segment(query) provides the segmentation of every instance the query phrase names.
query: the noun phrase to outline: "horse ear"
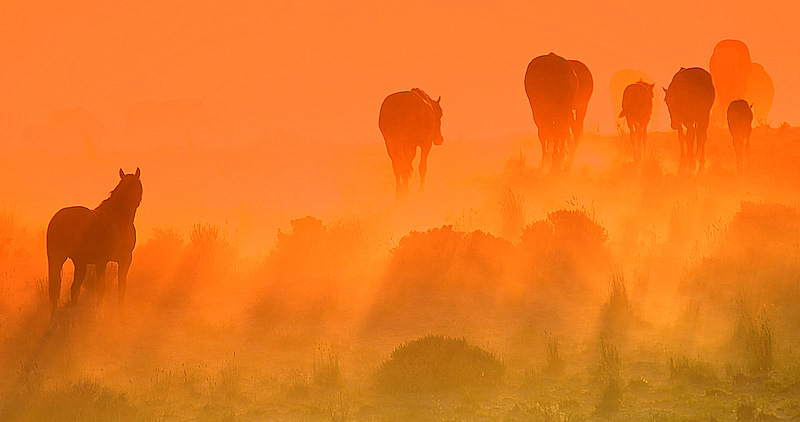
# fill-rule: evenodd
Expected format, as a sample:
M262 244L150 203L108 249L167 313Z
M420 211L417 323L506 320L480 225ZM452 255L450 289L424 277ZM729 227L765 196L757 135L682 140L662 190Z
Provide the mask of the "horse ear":
M436 101L436 103L440 103L441 99L441 96L439 96Z
M135 176L138 178L140 178L141 172L139 167L138 166L135 172Z
M121 167L119 170L119 175L121 179L123 178L125 174L123 170L122 169Z

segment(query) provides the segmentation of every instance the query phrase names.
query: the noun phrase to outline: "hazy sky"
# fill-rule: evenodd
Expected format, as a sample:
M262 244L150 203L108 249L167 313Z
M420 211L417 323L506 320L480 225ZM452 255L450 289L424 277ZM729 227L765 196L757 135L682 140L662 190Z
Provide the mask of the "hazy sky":
M800 98L800 43L797 36L800 4L795 0L761 2L684 0L657 2L597 1L512 2L414 1L225 1L92 2L2 1L0 11L0 134L13 144L24 126L44 122L55 109L83 107L109 128L110 138L119 137L125 111L133 101L201 98L214 102L231 124L232 141L251 142L277 136L335 142L382 142L376 125L379 103L391 92L419 86L435 97L441 96L444 110L443 131L446 138L475 138L532 133L534 129L522 83L525 66L534 57L551 51L586 62L595 76L595 93L590 103L587 128L614 131L608 84L612 73L624 67L648 72L659 85L666 85L678 67L707 66L714 44L725 38L741 39L749 45L753 61L763 64L774 80L777 92L770 120L774 126L782 121L800 124L796 99Z

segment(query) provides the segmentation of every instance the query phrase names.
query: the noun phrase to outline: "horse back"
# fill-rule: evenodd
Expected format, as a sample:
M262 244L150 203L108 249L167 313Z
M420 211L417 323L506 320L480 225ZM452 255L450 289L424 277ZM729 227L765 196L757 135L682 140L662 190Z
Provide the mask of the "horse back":
M47 227L46 238L48 256L54 256L59 255L70 256L73 252L80 244L85 242L85 238L90 229L94 218L93 211L83 206L65 207L58 211L51 219Z

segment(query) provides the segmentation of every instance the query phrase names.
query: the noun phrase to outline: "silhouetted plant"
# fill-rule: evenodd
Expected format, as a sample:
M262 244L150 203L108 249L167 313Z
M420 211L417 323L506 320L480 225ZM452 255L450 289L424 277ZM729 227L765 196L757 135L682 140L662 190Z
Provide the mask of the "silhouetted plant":
M772 369L774 362L773 346L774 336L774 328L765 314L755 315L744 299L740 297L735 302L737 317L733 335L734 342L745 350L748 358L747 368L752 372L762 372Z
M318 345L313 364L313 375L312 377L314 384L324 388L330 388L335 387L341 384L342 379L338 356L330 346Z
M509 188L503 192L503 198L499 201L502 220L502 232L504 237L508 240L513 241L519 237L524 224L525 217L524 200L522 194Z
M622 397L621 362L619 354L619 349L613 345L601 340L600 345L600 359L598 367L601 382L603 387L599 402L596 408L598 413L605 414L616 412L621 405Z
M601 336L605 338L620 338L625 335L627 329L633 317L632 306L628 295L626 282L623 274L620 270L616 269L612 271L609 282L608 294L606 301L603 305L601 312Z
M557 336L546 334L546 365L544 369L544 372L550 375L561 375L564 371L564 360L559 348L559 341Z

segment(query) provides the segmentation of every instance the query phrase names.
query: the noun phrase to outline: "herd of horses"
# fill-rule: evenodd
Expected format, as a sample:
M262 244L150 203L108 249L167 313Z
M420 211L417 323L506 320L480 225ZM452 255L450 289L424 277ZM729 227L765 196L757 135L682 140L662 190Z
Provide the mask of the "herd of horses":
M109 196L94 209L78 206L60 209L50 220L46 233L51 319L51 328L58 324L62 266L68 258L72 260L75 268L71 292L71 306L74 318L81 289L89 264L96 268L96 299L99 306L104 291L106 267L109 262L118 263L118 297L120 313L124 316L124 301L127 275L136 241L134 218L142 197L141 171L137 168L135 173L129 174L119 171L120 180ZM554 53L536 57L528 65L523 81L542 148L541 168L549 165L554 170L563 170L570 162L582 134L587 107L594 87L593 77L588 67L580 61L566 59ZM422 150L419 167L420 189L424 188L428 157L433 145L441 145L444 140L441 131L442 110L440 98L434 100L419 88L387 95L380 108L378 124L391 160L396 182L396 197L405 198L408 194L408 184L417 148ZM701 170L704 165L704 148L711 110L715 102L715 82L709 72L699 67L680 68L664 91L672 128L677 130L681 147L680 170L695 172L697 161ZM642 79L625 87L622 97L619 118L626 118L633 147L634 162L642 160L646 146L647 130L653 111L654 85ZM724 99L728 102L727 119L737 156L737 166L741 171L743 158L749 154L749 141L753 118L752 105L740 98ZM727 87L722 89L727 96L740 94ZM750 66L748 51L745 63ZM736 40L724 40L719 45Z
M680 171L692 173L705 166L705 144L713 107L727 107L726 117L736 153L737 170L741 172L749 155L751 130L753 121L753 105L744 100L745 96L755 97L763 91L768 93L767 105L759 108L762 113L770 108L775 88L762 66L751 62L748 47L739 40L723 40L715 47L710 64L711 72L699 67L680 68L664 91L664 97L670 116L670 127L677 131L680 145ZM542 151L541 167L559 171L569 167L582 134L587 107L594 88L593 78L588 66L577 60L568 60L552 52L535 58L528 65L524 78L524 86L538 133ZM442 144L440 97L435 102L419 88L390 94L384 101L380 109L378 123L394 170L397 198L405 198L408 194L408 184L417 147L422 151L419 167L421 191L424 187L428 155L433 145ZM654 111L654 83L649 83L643 78L626 86L622 96L620 118L625 118L629 129L635 163L642 160L646 147L648 126Z

